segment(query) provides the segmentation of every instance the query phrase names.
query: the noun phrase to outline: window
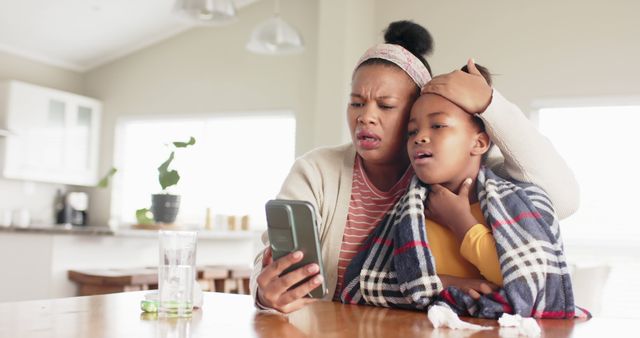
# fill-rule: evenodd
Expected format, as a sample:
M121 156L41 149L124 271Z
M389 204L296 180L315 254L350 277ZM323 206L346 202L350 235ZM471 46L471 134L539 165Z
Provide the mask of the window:
M630 211L638 209L640 200L634 197L640 190L640 180L636 178L640 172L640 159L637 155L639 149L634 149L634 145L640 145L636 137L640 132L640 106L620 106L616 107L598 107L554 108L541 109L538 116L540 131L549 138L573 170L581 187L581 203L579 212L563 222L564 237L602 240L603 238L617 240L633 238L640 239L640 227L631 225Z
M612 269L606 284L591 293L601 292L602 307L599 314L603 316L630 317L640 318L635 306L640 302L640 269L638 248L640 244L640 229L637 211L640 206L640 200L637 196L640 192L640 161L637 148L640 144L636 138L640 133L640 105L619 106L567 107L540 109L538 116L540 131L549 138L573 170L580 185L581 193L581 206L575 214L560 223L569 262L579 265L609 265Z
M295 120L291 112L272 112L256 114L229 114L190 118L130 119L118 123L116 155L116 166L119 170L118 178L115 182L112 200L112 217L125 224L135 224L135 209L150 207L151 194L162 191L158 181L157 167L168 158L170 150L164 145L174 141L187 141L191 135L196 138L195 146L176 150L175 159L170 167L178 171L181 177L179 183L168 190L181 196L181 204L177 222L187 225L200 226L204 224L207 207L211 209L212 214L243 216L249 214L252 228L265 228L264 203L276 195L294 160L295 144Z

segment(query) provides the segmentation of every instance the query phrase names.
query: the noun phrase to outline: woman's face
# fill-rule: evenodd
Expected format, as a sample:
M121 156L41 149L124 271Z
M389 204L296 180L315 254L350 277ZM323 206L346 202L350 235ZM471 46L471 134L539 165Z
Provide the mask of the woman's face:
M357 152L365 162L380 164L400 163L407 160L405 133L410 109L418 94L416 85L406 73L397 67L390 65L373 64L360 67L354 74L347 116L353 144L354 144Z

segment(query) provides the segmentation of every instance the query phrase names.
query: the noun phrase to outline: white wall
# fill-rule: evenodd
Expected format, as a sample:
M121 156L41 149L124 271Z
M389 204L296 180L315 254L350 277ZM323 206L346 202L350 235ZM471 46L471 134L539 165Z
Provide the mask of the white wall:
M53 66L48 65L6 52L0 51L0 79L6 80L11 79L18 80L42 86L48 87L80 94L84 94L83 74Z
M17 80L66 91L83 94L83 74L47 65L4 52L0 51L0 80ZM67 189L63 185L27 182L0 178L0 211L21 208L27 208L30 212L33 223L50 223L53 219L54 200L57 189ZM0 146L4 145L4 139L0 137Z
M351 76L355 64L365 50L375 43L375 38L373 32L374 9L371 0L323 0L319 2L318 18L318 35L316 108L314 114L314 133L313 143L314 147L349 142L351 141L346 122L346 110L350 92Z
M640 11L640 2L629 0L591 1L569 0L562 1L544 0L535 1L511 0L477 1L472 0L440 1L397 0L392 1L376 0L376 26L384 27L388 22L399 19L412 19L428 28L435 39L435 52L429 60L435 73L448 72L465 64L467 58L472 57L495 73L495 86L508 98L525 110L529 110L532 100L565 97L584 97L608 95L640 95L640 67L636 67L640 54L640 25L636 16Z
M196 114L201 113L265 110L294 110L297 118L297 149L309 150L312 146L313 123L312 119L315 103L317 1L306 0L302 1L283 1L281 5L281 16L299 30L304 38L306 49L302 54L275 57L251 54L244 47L254 27L273 14L273 2L262 1L242 9L240 21L228 26L195 28L107 65L86 73L85 83L88 94L99 98L104 102L102 144L100 149L102 171L106 171L113 163L114 128L118 118L127 116ZM99 222L106 223L110 208L108 191L97 191L92 194L92 213Z

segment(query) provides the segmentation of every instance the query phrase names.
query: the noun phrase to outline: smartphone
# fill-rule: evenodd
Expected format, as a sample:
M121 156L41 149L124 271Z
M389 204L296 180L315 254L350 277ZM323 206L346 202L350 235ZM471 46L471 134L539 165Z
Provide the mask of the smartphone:
M294 251L300 250L303 254L303 259L299 262L293 265L284 271L282 275L312 263L318 264L320 268L319 274L323 277L323 281L321 285L310 292L307 296L311 298L322 298L328 293L323 267L317 229L316 214L313 205L306 201L290 200L281 200L277 199L268 201L265 206L269 238L273 259L276 260ZM312 276L291 287L294 288L313 277Z

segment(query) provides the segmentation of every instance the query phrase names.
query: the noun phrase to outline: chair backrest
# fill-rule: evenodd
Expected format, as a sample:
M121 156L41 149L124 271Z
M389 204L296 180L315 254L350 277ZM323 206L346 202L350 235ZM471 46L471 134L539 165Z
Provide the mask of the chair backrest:
M571 266L572 273L571 271L574 296L576 305L577 305L586 309L594 315L601 313L603 293L604 290L611 271L611 265L601 264L603 265L589 266Z

